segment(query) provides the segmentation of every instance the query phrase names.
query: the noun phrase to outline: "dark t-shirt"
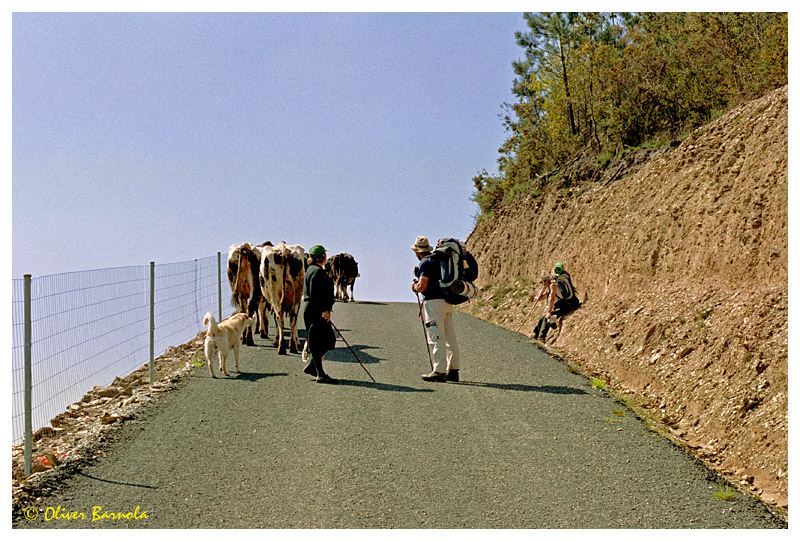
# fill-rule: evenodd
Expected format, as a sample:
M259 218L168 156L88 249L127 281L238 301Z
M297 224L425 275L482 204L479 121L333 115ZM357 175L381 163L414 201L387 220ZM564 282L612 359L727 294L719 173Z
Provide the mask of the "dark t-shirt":
M441 268L438 262L432 261L429 256L425 256L420 262L415 273L419 277L425 276L428 280L426 290L422 293L424 300L440 299L445 298L439 285L441 274Z

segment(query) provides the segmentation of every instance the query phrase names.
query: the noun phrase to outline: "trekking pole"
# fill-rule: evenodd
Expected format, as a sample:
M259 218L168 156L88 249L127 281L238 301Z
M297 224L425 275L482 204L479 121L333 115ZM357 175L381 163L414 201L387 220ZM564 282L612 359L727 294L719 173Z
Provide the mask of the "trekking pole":
M422 313L422 306L419 297L419 293L415 292L417 298L419 310L419 315L422 323L423 329L423 333L425 340L426 348L428 352L430 367L433 372L433 367L431 354L427 336L427 333L425 329L425 324L424 319Z
M520 325L517 331L517 333L519 333L523 326L530 316L530 315L533 311L533 309L531 309L527 314Z
M354 351L347 342L338 328L334 325L331 320L331 326L334 328L345 343L358 362L374 383L377 383L374 379L363 364L362 364L360 360Z
M523 326L530 316L530 315L535 308L536 305L542 293L543 289L541 290L540 291L539 296L535 302L534 300L534 305L531 309L526 315L519 327L517 331L519 333Z

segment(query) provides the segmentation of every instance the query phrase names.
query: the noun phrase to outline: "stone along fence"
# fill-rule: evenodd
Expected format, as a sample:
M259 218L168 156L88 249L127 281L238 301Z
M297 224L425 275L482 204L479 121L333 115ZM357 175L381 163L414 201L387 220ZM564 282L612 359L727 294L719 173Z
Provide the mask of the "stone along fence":
M202 317L209 310L222 320L233 312L230 303L221 301L230 291L224 269L225 259L218 251L216 256L186 262L82 271L12 280L12 446L25 441L27 471L30 465L30 448L33 431L48 425L49 421L97 385L104 385L149 363L152 384L153 360L169 347L190 340L203 330Z

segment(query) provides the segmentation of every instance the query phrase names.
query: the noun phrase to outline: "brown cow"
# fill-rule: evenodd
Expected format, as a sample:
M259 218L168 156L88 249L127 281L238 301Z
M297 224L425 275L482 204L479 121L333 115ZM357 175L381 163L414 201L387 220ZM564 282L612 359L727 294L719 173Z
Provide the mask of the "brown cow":
M240 245L230 245L228 252L227 274L231 291L231 304L241 312L246 314L256 321L258 330L262 338L267 338L268 325L267 314L270 308L263 296L258 281L258 274L260 266L261 254L265 246L271 246L271 242L255 247L246 242ZM242 337L242 343L251 346L255 345L253 340L252 329L248 326Z

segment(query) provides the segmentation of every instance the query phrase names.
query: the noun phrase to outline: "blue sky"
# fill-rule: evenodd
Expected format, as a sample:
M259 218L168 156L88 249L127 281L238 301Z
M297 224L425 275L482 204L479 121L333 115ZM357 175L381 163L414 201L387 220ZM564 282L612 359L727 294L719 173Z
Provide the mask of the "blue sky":
M522 57L513 32L527 28L521 12L496 13L33 13L12 15L12 276L52 274L79 270L191 260L226 251L232 243L273 241L304 245L323 244L331 254L348 251L359 261L361 276L354 287L357 300L417 302L409 288L416 259L409 248L417 235L466 238L474 226L473 177L481 170L496 171L497 150L506 136L499 116L503 102L512 102L513 61Z

